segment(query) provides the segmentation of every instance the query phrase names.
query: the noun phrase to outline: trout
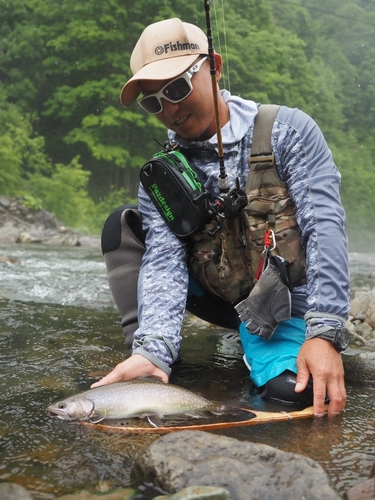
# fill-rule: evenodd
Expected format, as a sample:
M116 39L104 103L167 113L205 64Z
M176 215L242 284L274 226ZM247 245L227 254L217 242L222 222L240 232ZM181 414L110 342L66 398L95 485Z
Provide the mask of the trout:
M97 423L105 419L123 419L148 417L155 415L162 418L167 415L183 414L197 416L194 412L214 410L217 406L212 402L186 389L154 380L135 379L130 381L111 384L88 390L52 404L46 409L49 413L63 420L75 420L88 421L92 423Z

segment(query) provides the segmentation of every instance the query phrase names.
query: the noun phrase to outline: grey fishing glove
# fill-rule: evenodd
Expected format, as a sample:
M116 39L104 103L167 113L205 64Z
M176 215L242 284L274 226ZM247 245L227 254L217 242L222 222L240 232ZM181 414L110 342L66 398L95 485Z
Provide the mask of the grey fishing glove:
M278 256L270 256L268 262L267 266L247 298L235 306L237 312L241 321L245 323L249 333L257 335L265 339L269 340L273 334L278 324L282 321L289 319L291 314L291 300L290 287L288 272L288 262L284 259Z

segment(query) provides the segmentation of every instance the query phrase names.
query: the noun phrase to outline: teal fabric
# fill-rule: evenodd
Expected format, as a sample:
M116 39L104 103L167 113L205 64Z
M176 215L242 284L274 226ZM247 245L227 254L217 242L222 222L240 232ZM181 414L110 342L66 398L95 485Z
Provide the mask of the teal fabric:
M202 297L206 292L205 288L200 284L198 280L197 280L189 274L188 291L188 295L195 295L198 297Z
M305 340L305 332L306 326L305 321L301 318L291 318L278 325L270 340L266 340L256 335L251 335L245 326L245 322L240 324L239 331L244 353L244 359L246 364L251 367L250 376L254 383L259 387L265 384L272 378L276 377L287 369L297 374L297 368L296 361L301 346Z

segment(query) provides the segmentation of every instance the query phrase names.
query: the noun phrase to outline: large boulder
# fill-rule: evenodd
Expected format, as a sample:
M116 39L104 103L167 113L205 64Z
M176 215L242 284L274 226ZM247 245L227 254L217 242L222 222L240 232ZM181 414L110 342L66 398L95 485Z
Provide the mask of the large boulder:
M216 486L229 490L231 500L275 500L303 499L308 500L339 500L340 496L332 488L328 477L320 465L311 459L298 454L283 452L270 446L248 442L243 442L236 439L199 431L181 431L170 433L153 442L150 447L143 451L136 457L131 470L131 477L135 485L150 483L169 493L173 493L190 486Z

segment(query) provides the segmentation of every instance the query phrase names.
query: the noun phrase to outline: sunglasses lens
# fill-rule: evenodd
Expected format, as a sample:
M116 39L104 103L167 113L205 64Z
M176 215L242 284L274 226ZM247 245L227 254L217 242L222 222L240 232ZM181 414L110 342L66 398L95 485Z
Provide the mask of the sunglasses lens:
M148 96L146 96L139 101L139 104L148 112L152 114L156 114L161 112L163 108L160 98L164 97L167 100L174 103L178 103L187 97L191 93L193 89L190 79L189 75L184 74L184 76L178 78L172 81L163 88L156 94Z
M175 80L168 85L164 88L163 93L167 99L173 102L177 102L182 100L190 94L192 90L192 88L184 78L180 78Z
M149 96L151 97L146 97L141 100L140 103L143 108L148 112L152 114L156 114L160 112L162 108L161 109L161 104L158 98L154 96Z

